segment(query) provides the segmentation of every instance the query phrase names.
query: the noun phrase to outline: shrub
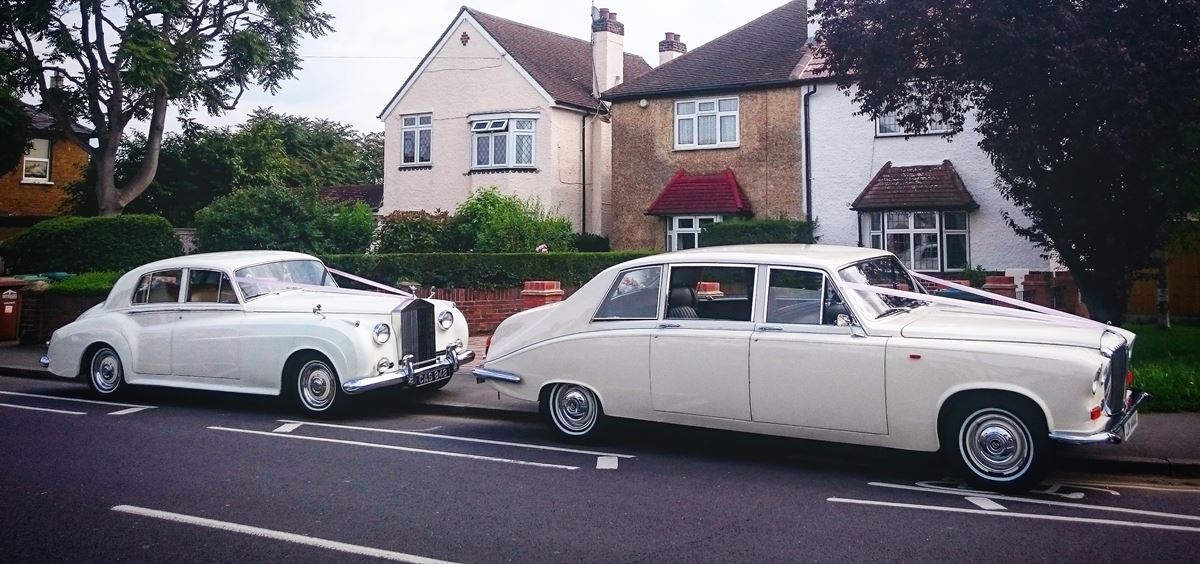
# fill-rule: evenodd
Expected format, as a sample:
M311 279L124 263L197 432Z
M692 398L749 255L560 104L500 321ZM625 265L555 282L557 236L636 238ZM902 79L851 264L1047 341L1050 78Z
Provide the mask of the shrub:
M574 246L578 252L610 252L611 248L610 241L608 237L597 234L587 233L581 233L576 235L574 242Z
M799 220L779 219L762 219L760 220L736 220L710 224L705 227L701 239L701 246L706 247L723 245L773 243L815 243L817 238L813 235L815 228L815 222L811 223Z
M51 283L45 293L69 295L100 296L107 296L117 280L123 275L124 271L96 271L82 274L68 278L60 282Z
M433 212L421 211L396 211L381 219L377 235L375 253L434 253L467 250L459 242L455 218L445 211L439 209Z
M64 216L41 222L4 244L2 253L10 271L16 273L35 273L61 271L80 273L96 271L127 270L146 263L181 254L181 246L170 223L162 216L129 214L117 216L99 217Z
M495 186L479 189L458 206L455 217L460 235L475 252L492 253L515 253L530 252L545 243L552 251L573 251L574 234L568 219L551 214L536 200L523 201L513 195L502 195Z
M581 285L609 266L651 254L647 252L611 252L607 253L536 253L502 254L469 253L453 254L404 254L332 255L322 257L330 267L390 285L411 282L427 286L469 288L506 288L519 287L526 280L557 280L566 285Z
M245 188L219 198L196 214L195 223L198 248L204 252L250 249L288 250L312 253L338 253L365 252L371 241L375 225L370 209L363 203L346 204L322 200L315 189Z

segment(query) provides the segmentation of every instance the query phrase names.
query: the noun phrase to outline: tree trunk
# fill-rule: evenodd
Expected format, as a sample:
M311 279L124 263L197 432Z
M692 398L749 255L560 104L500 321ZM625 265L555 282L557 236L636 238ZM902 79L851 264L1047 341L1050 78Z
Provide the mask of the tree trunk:
M1081 292L1083 301L1088 308L1089 315L1093 320L1120 326L1124 321L1131 288L1129 278L1119 271L1100 273L1095 272L1085 273L1073 273ZM1114 278L1120 282L1114 283Z
M98 215L103 216L119 215L123 210L124 206L120 204L119 195L115 182L115 170L116 152L115 148L102 142L102 146L96 151L96 161L97 179L96 191Z
M1157 270L1157 291L1156 293L1157 327L1161 329L1170 329L1169 300L1169 293L1167 271L1167 262L1164 257L1164 260L1160 261Z

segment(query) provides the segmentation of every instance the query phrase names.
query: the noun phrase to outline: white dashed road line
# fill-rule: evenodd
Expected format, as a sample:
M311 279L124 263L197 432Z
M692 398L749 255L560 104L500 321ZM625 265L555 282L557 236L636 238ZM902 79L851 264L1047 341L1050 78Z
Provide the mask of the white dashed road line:
M75 415L86 415L86 412L82 412L61 410L18 405L14 404L0 403L0 406L21 409L55 413Z
M156 406L150 406L85 399L64 397L40 394L5 391L0 391L0 394L23 397L29 397L63 401L114 406L128 408L109 413L112 415L124 415L148 409L154 409Z
M453 564L447 561L330 540L258 527L177 513L126 505L119 505L111 508L112 511L219 530L314 547L356 555L414 564Z
M618 464L619 460L617 457L607 456L597 457L596 468L603 470L614 470L618 469Z
M300 427L302 425L295 423L286 423L273 430L274 433L289 433Z
M997 510L1007 510L1004 506L996 502L989 498L983 497L966 497L965 499L975 505L982 509L994 511Z

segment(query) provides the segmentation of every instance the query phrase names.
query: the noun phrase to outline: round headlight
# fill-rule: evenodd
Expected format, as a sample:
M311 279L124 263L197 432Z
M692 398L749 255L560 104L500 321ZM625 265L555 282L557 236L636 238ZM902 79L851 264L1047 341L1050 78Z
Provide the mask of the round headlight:
M374 326L372 333L373 333L373 337L376 343L381 345L387 342L391 336L391 328L385 323L379 323Z
M448 330L453 326L454 322L454 317L451 311L445 309L438 317L438 323L442 330Z

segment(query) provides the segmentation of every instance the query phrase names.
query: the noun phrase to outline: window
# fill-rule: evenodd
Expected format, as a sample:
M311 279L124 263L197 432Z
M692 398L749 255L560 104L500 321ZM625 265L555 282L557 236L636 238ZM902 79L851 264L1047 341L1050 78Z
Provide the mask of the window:
M536 128L536 120L531 118L514 118L512 119L483 119L471 122L471 130L473 137L473 151L472 169L501 168L532 168L534 164L534 151Z
M675 149L686 149L736 147L739 143L739 98L727 98L701 99L675 102L674 139Z
M720 215L709 215L707 216L673 216L668 218L667 249L671 251L684 250L698 247L700 235L705 226L723 221Z
M187 302L235 304L239 302L227 275L218 271L190 269L189 276Z
M822 306L825 289L825 276L818 272L772 268L770 274L766 308L766 323L808 324L820 324L822 317Z
M322 286L337 287L336 283L322 263L316 260L286 260L243 268L235 271L235 277L245 299L250 300L265 294L309 286Z
M920 134L912 133L904 129L899 122L899 116L897 112L890 112L879 117L876 121L876 136L902 136L915 135L938 134L947 132L949 128L946 124L940 117L931 123L928 130Z
M419 166L431 164L432 120L431 114L423 114L421 115L410 115L402 116L402 145L401 166Z
M132 299L132 304L177 303L179 298L180 282L182 278L182 270L170 270L146 274L140 278Z
M756 267L747 266L733 266L690 265L671 267L670 282L666 304L666 319L726 320L731 321L751 321L754 283Z
M661 274L661 266L653 266L624 271L619 275L608 293L608 297L601 305L595 316L597 320L639 319L656 319L658 315L658 302Z
M906 267L919 271L960 271L969 266L969 232L967 211L886 211L882 212L867 212L864 222L871 247L885 249L897 255Z
M36 138L31 140L31 147L25 152L22 182L45 183L50 183L50 171L51 143L49 139Z

